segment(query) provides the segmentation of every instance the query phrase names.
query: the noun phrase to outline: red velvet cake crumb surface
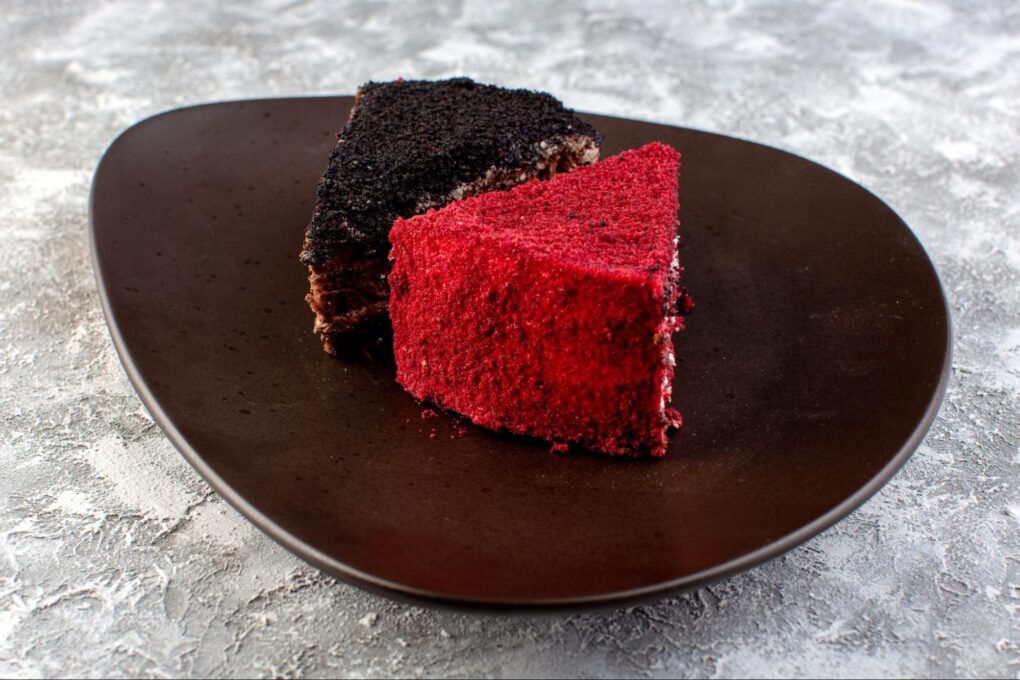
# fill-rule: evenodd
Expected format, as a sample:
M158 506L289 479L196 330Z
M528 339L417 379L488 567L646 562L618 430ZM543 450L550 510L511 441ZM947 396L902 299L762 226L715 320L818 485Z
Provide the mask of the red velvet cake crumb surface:
M667 145L655 143L545 181L534 181L507 191L489 193L394 223L391 233L390 307L398 381L415 397L464 414L479 425L625 455L665 455L667 429L677 420L668 409L674 366L672 333L679 328L676 248L679 154Z

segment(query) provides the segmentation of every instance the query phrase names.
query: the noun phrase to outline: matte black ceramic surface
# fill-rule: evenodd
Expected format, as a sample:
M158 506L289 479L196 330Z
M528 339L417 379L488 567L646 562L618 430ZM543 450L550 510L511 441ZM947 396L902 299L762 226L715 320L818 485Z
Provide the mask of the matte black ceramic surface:
M340 97L223 103L171 111L131 127L109 148L95 175L91 208L93 255L107 320L129 375L154 417L197 470L248 518L295 553L341 578L385 593L474 606L610 605L700 585L781 554L851 512L888 480L920 443L944 393L949 357L949 321L938 278L918 241L892 210L858 185L814 163L772 148L704 132L600 116L586 116L604 135L603 157L659 139L683 152L681 260L696 306L678 340L677 404L686 422L664 461L638 461L586 454L554 455L544 443L483 431L445 414L432 420L394 381L392 361L344 361L325 355L312 331L305 271L297 259L319 176L353 99Z

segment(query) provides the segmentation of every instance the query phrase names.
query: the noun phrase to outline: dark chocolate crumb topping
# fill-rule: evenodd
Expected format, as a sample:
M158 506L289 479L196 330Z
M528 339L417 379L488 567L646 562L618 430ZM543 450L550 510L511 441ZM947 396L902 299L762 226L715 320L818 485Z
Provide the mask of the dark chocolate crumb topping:
M453 189L483 177L489 169L504 170L530 166L542 156L539 143L559 144L572 137L589 137L599 143L598 133L550 95L527 90L513 90L479 84L465 77L441 81L401 81L363 85L354 114L341 133L317 192L316 209L306 235L305 249L301 258L305 264L321 264L328 260L342 243L357 242L366 247L386 248L390 226L397 217L408 217L421 211L421 206L444 202Z

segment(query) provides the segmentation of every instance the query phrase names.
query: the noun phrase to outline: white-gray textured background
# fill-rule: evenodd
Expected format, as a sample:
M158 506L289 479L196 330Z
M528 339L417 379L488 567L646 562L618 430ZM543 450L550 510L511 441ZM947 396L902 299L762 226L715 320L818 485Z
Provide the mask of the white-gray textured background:
M425 4L281 0L261 3L0 0L0 676L386 675L1019 676L1020 664L1020 3L904 0L793 3L774 0L723 2L443 2ZM321 575L264 537L208 490L148 418L117 362L99 307L86 245L86 204L91 174L102 151L120 130L142 117L173 107L227 98L352 92L365 79L451 76L458 73L506 85L548 89L576 108L715 130L787 148L838 169L881 195L911 224L932 254L945 283L955 321L956 349L950 393L931 435L897 478L850 519L779 560L709 588L627 611L537 619L482 617L416 608L371 596Z

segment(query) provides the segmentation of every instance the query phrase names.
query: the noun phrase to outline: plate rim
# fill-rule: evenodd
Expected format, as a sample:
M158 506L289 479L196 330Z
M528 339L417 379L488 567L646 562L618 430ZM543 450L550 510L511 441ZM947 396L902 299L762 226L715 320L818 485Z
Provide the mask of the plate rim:
M941 410L951 377L954 332L951 308L936 264L913 229L885 200L853 179L825 165L787 149L717 132L654 121L581 111L577 113L666 126L734 140L776 150L825 169L869 194L897 218L923 255L933 275L946 322L945 347L941 371L924 413L900 449L863 485L837 505L796 530L736 558L686 576L641 587L608 593L573 597L488 599L456 596L421 589L367 573L330 556L287 531L255 507L223 480L203 459L165 413L136 366L115 319L100 265L95 218L96 183L112 150L130 134L160 118L193 109L243 103L338 99L351 99L353 95L310 95L218 100L172 108L148 116L123 129L103 151L92 175L87 206L89 257L105 323L129 381L155 423L197 473L246 520L297 557L344 582L376 594L417 605L442 607L479 613L526 614L565 613L622 608L702 587L754 568L800 546L849 516L885 486L922 444Z

